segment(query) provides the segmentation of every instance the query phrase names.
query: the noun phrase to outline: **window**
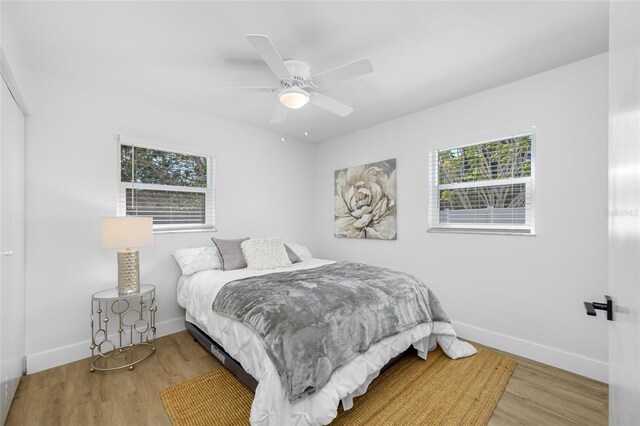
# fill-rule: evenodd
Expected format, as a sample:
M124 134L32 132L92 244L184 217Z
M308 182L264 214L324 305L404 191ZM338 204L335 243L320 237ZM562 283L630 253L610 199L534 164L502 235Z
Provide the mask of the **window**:
M442 230L534 234L533 201L533 159L534 137L533 133L529 133L497 140L443 150L429 152L429 230Z
M214 229L214 163L212 157L171 151L130 143L119 144L120 166L120 186L118 208L118 215L152 216L155 231L198 230Z

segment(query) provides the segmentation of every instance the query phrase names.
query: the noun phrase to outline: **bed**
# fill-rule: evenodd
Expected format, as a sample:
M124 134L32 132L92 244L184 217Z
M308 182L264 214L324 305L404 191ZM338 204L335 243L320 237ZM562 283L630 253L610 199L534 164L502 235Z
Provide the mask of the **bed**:
M242 322L213 310L212 306L226 284L261 276L275 277L293 271L319 269L332 265L334 261L306 257L300 262L288 267L264 270L239 269L230 271L207 270L180 277L177 292L178 303L186 310L187 329L250 388L256 392L250 415L250 423L255 426L270 425L327 425L336 417L338 405L342 403L344 409L351 409L354 397L365 394L368 386L392 360L413 347L421 358L426 359L429 351L439 345L448 356L454 359L472 355L477 351L470 344L458 340L450 322L438 321L420 323L396 334L385 337L331 373L329 380L311 394L292 400L273 361L263 338L251 327Z

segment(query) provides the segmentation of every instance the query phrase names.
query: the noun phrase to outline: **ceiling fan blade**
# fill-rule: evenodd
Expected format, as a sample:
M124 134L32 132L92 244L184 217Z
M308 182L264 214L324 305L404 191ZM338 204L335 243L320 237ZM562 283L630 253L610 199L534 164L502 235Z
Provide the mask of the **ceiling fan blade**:
M269 122L272 124L278 124L284 122L288 112L288 108L279 102Z
M353 112L353 108L333 99L320 94L314 92L311 95L310 102L315 105L340 116L345 117L349 115Z
M279 89L275 88L263 87L214 87L209 89L210 91L216 93L236 92L257 93L273 93L278 91Z
M246 37L249 42L276 75L281 79L286 79L292 77L282 58L275 48L271 41L267 36L258 34L248 34Z
M371 62L368 58L363 58L358 60L323 72L312 77L313 83L319 87L323 87L334 83L352 78L369 73L373 71L373 66Z

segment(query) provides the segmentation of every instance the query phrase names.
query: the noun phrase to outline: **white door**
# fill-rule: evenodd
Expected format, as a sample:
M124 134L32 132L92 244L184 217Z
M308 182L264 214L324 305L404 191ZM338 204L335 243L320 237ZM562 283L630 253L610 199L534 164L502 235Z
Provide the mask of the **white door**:
M10 404L23 372L23 358L25 354L25 276L25 131L24 116L16 104L5 83L0 79L1 90L0 99L0 263L0 418L0 424L4 424Z
M614 303L614 317L609 330L609 417L611 425L640 425L640 2L614 2L610 2L609 102L610 115L609 152L609 291Z

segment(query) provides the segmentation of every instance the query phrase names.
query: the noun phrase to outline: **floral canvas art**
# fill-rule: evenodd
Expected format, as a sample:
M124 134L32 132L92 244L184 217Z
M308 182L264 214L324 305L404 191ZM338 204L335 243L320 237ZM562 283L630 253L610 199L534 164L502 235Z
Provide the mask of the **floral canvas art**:
M344 169L335 171L334 222L334 233L336 237L347 238L360 238L393 240L397 238L396 225L396 159L388 160Z

